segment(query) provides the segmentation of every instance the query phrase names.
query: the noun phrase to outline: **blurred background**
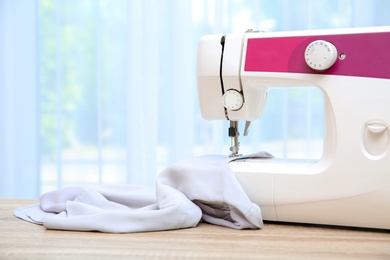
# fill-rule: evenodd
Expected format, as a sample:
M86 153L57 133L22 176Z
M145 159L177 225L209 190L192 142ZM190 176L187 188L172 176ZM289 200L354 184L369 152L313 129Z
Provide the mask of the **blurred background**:
M244 33L248 29L277 31L342 28L390 25L390 1L378 0L184 0L0 0L0 197L35 198L47 191L71 185L92 185L102 183L131 183L154 187L155 178L159 171L173 162L188 157L209 153L229 154L230 140L227 136L228 123L224 121L206 121L200 117L196 86L196 57L199 38L206 34ZM248 137L241 136L241 152L245 154L260 151L267 151L279 158L313 160L321 160L323 147L324 113L322 93L316 87L271 89L263 118L252 123Z

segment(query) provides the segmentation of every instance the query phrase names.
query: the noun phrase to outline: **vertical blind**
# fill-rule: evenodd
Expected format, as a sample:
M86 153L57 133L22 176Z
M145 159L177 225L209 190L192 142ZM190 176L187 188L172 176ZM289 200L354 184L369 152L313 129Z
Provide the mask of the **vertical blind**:
M201 118L197 101L196 82L196 55L198 39L205 34L243 33L248 29L260 29L266 31L280 31L390 25L390 18L387 13L390 8L390 2L382 0L367 1L357 0L275 0L271 1L209 0L79 0L1 0L0 8L0 197L36 197L49 190L71 185L91 185L101 183L135 183L153 187L156 174L170 163L183 158L206 153L228 154L227 121L207 121ZM323 96L317 88L282 88L271 90L263 117L251 125L249 137L241 137L241 152L247 153L265 150L280 158L299 159L320 159L322 155L323 137Z

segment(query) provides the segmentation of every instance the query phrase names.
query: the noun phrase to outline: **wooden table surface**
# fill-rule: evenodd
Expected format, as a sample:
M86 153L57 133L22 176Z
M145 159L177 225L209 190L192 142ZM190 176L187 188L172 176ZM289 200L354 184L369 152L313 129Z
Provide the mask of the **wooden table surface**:
M390 231L380 231L291 224L284 224L266 223L262 230L238 230L201 223L195 228L168 231L121 234L113 234L94 232L78 232L47 230L41 226L26 222L13 216L13 211L16 207L32 205L37 200L0 199L0 259L65 259L69 260L82 259L216 259L358 259L390 259Z

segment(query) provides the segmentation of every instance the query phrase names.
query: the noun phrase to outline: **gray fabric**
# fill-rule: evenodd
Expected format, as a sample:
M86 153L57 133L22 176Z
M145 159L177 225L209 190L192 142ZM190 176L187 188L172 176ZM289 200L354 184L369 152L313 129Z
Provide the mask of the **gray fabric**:
M164 230L195 227L201 219L210 223L237 229L254 229L262 227L262 218L260 208L255 204L251 202L238 182L228 164L232 160L247 159L244 157L231 159L223 156L213 155L208 155L180 161L162 171L157 177L156 190L134 185L101 185L90 187L70 187L49 192L41 196L39 204L17 209L14 211L15 216L33 223L42 224L49 229L110 232L119 233ZM272 158L268 153L251 154L251 158Z

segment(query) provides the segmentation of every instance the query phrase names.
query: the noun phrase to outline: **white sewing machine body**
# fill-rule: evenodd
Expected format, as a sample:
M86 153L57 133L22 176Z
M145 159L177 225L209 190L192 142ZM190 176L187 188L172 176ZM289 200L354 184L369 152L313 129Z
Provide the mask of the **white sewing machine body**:
M316 86L323 92L325 107L324 151L322 159L316 162L273 159L231 162L231 167L251 200L260 206L265 220L336 225L385 229L390 229L390 63L390 27L371 28L286 32L258 33L250 32L243 35L216 35L204 36L200 41L198 53L198 92L202 116L207 119L216 119L253 121L261 116L266 99L268 88L284 86ZM241 96L234 102L238 92Z

